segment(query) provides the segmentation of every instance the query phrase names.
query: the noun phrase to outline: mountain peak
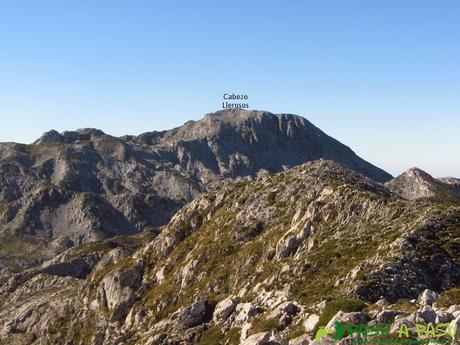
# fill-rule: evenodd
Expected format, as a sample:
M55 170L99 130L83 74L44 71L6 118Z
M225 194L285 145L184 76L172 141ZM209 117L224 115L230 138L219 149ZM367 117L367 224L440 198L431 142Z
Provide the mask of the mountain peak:
M225 109L205 114L203 118L195 123L205 123L209 124L214 122L217 123L240 123L252 118L255 119L259 119L264 116L275 116L272 114L267 112L254 110L236 109Z
M460 198L459 192L454 188L456 184L447 182L442 179L436 179L426 172L418 168L414 167L407 170L403 173L395 178L387 182L385 185L397 194L407 199L411 200L427 198L444 199L448 198L452 199L456 199Z
M37 145L42 144L44 144L56 142L60 142L62 141L62 137L61 134L57 131L53 129L42 134L42 136L33 143Z
M209 113L205 113L204 117L217 117L234 116L238 116L250 114L258 112L259 111L253 110L249 110L238 108L234 109L223 109Z
M417 167L413 167L408 169L402 174L405 175L419 177L434 179L432 176L423 170Z
M221 121L226 122L236 122L243 121L249 119L259 119L257 120L272 118L287 118L300 120L303 122L309 122L303 117L298 115L290 114L275 114L267 111L257 110L249 110L243 109L237 108L239 109L224 109L220 110L210 113L205 114L202 121L209 119Z
M316 160L321 158L334 161L371 178L379 182L384 182L391 179L391 175L358 157L351 149L323 132L303 117L290 114L274 114L267 111L232 109L207 114L200 120L186 123L182 126L155 136L155 143L163 147L181 146L181 150L187 151L187 155L180 154L190 160L207 157L207 161L215 166L215 173L229 177L234 177L238 175L255 175L261 168L274 172L306 162Z
M89 140L93 137L98 137L106 134L101 130L93 128L81 128L74 131L65 131L61 133L53 129L44 133L40 138L32 144L36 145L55 143L72 143L78 140Z

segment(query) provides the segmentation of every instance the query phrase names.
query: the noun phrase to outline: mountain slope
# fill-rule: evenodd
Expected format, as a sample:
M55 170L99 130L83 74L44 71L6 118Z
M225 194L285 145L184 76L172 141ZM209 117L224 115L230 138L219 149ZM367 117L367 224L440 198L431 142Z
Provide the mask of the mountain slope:
M200 196L182 208L160 232L145 245L134 244L131 249L105 242L78 247L50 263L15 275L3 283L0 319L4 326L2 336L6 339L17 337L35 337L45 344L197 344L238 344L252 334L269 331L266 335L278 344L303 334L309 338L314 328L307 330L308 319L316 315L322 323L330 321L332 308L342 308L346 311L368 310L354 316L367 320L382 312L382 301L374 304L382 296L396 308L401 308L402 299L415 298L427 288L442 292L460 286L460 253L459 248L460 210L459 206L429 201L411 201L400 198L382 185L332 162L319 160L302 165L271 176L260 176L257 180L234 182ZM65 269L66 263L75 261L77 256L87 264L85 273L77 278L74 270ZM50 285L51 280L54 288L50 292L37 287ZM407 317L410 310L398 309L401 316Z
M180 127L167 131L146 133L141 135L116 138L95 129L85 129L61 133L51 131L46 133L32 145L5 143L0 145L0 265L19 269L37 264L43 258L49 258L67 248L118 235L131 234L166 224L177 210L202 192L220 184L223 180L254 176L263 171L277 172L289 167L319 158L330 159L382 182L389 180L391 176L361 159L348 148L322 132L302 117L291 115L275 115L267 112L232 110L209 114L199 121L191 121Z

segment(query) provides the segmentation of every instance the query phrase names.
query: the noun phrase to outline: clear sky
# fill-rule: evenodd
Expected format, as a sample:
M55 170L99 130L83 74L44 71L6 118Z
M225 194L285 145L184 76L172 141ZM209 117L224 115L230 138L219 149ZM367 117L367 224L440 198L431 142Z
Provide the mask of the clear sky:
M84 127L96 127L114 135L132 134L174 127L220 108L223 92L248 93L250 108L303 115L327 133L349 146L359 155L393 174L398 174L410 167L417 166L436 176L460 175L460 1L389 0L381 1L330 0L312 1L231 0L227 1L55 0L0 0L0 141L31 142L49 129L66 130Z

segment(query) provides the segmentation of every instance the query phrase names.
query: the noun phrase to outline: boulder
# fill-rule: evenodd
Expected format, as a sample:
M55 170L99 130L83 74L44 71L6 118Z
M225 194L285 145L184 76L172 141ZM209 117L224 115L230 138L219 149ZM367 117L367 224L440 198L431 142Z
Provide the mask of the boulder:
M318 312L322 312L326 307L327 305L327 301L325 300L323 300L321 301L311 307Z
M264 291L259 294L256 299L256 303L260 304L262 306L267 308L272 309L279 305L280 303L288 301L288 295L287 291L282 291L276 290L278 291Z
M380 323L392 323L398 315L402 315L403 313L399 311L387 310L386 310L379 312L376 316L376 321Z
M365 323L369 320L368 319L367 315L361 312L351 312L347 313L340 311L328 322L328 323L326 327L329 328L334 328L336 320L337 321L339 321L343 323L349 323L356 324Z
M283 339L284 338L279 335L272 334L267 344L268 345L288 345L288 341Z
M279 317L279 325L284 328L285 327L286 327L292 323L293 317L291 315L283 314Z
M311 332L317 327L319 320L319 316L316 314L310 314L305 321L304 326L306 332Z
M444 311L439 311L438 313L437 311L436 321L437 325L439 323L448 323L455 319L454 315L448 312Z
M289 301L285 301L287 302L283 302L276 307L270 314L270 318L279 318L283 316L291 316L291 317L299 313L301 309L296 303Z
M240 345L264 345L269 343L271 332L262 332L253 335L244 340Z
M422 306L427 306L427 305L431 306L438 298L439 297L437 293L433 291L426 289L419 295L417 302Z
M235 318L234 322L235 326L241 326L245 323L251 318L259 314L260 312L259 308L248 302L249 303L241 303L236 306L235 311Z
M447 312L451 314L456 318L459 316L460 316L460 305L451 305L447 310Z
M425 306L415 313L415 320L418 321L420 317L424 322L429 323L435 323L437 316L436 312L429 306Z
M181 289L186 289L195 276L196 276L194 270L198 263L198 260L191 260L182 268L181 273L182 278L181 285Z
M311 339L305 334L293 339L291 339L288 343L288 345L309 345L311 341Z
M388 307L390 304L390 302L384 298L382 298L378 300L375 304L380 307L383 308Z
M195 301L190 306L177 310L171 317L171 319L176 320L181 328L189 328L197 326L202 324L211 320L213 310L212 306L209 302L205 301Z
M213 321L217 323L217 322L224 321L233 313L238 303L231 298L227 298L219 302L216 306L213 315Z
M299 313L301 309L300 306L293 302L288 301L279 305L277 308L281 312L288 315L295 315Z

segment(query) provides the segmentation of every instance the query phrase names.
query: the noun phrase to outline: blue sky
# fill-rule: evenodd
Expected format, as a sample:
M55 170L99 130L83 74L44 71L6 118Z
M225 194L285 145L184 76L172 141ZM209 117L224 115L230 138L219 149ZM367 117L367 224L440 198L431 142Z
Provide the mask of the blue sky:
M393 174L398 174L410 167L417 166L437 176L451 175L460 177L460 1L372 1L269 1L222 1L58 0L0 0L0 141L31 142L43 132L52 128L60 131L85 127L96 127L115 135L132 134L174 127L220 108L223 92L248 93L250 108L303 115L327 133L351 147L356 153Z

